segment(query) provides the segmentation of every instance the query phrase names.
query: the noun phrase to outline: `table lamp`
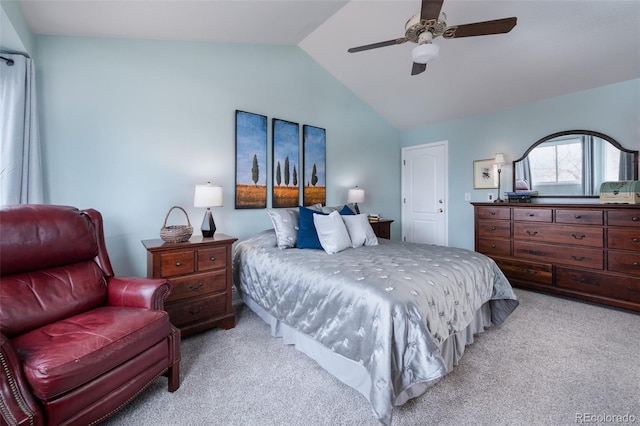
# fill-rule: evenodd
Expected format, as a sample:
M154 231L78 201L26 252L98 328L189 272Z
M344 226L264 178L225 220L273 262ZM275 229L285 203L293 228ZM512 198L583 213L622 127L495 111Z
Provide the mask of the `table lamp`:
M360 188L356 187L349 189L348 192L347 203L354 203L354 207L356 214L360 214L358 203L361 203L365 201L365 190Z
M206 184L197 184L195 188L194 207L206 207L205 215L201 226L202 236L205 238L213 238L216 228L212 213L210 208L223 206L223 193L222 186L218 185L213 185L209 182Z

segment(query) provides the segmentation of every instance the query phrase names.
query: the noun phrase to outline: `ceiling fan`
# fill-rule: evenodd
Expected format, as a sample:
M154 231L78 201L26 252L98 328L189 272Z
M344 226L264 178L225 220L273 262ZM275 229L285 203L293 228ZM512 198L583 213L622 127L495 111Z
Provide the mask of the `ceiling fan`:
M507 33L514 29L518 19L514 17L447 27L445 13L440 11L444 0L422 0L421 11L412 16L405 25L405 37L361 46L348 49L348 52L353 53L400 44L410 41L419 44L412 50L413 65L411 75L416 75L425 71L427 63L439 55L439 46L431 42L434 38L441 36L446 39Z

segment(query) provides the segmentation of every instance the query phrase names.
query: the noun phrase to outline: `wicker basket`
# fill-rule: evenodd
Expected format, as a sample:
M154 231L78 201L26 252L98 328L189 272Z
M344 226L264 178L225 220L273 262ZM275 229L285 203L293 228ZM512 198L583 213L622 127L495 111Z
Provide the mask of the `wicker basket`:
M168 212L165 218L164 224L160 231L160 236L163 241L170 243L178 243L187 241L191 236L193 232L193 228L191 225L188 215L184 209L178 206L173 206ZM167 220L172 210L176 208L182 210L185 215L187 219L188 225L177 225L167 226Z

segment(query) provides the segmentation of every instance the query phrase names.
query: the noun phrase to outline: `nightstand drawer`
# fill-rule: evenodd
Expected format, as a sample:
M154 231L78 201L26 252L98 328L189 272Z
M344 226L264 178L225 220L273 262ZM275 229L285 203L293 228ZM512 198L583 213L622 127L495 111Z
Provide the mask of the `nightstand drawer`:
M204 271L226 267L226 259L227 259L225 247L218 247L220 248L200 249L198 251L198 258L197 263L198 267L198 271Z
M225 313L226 309L226 300L227 298L225 294L219 294L200 298L190 299L176 303L170 303L166 305L166 311L169 313L171 321L177 328L191 323L206 319L212 318Z
M206 295L212 293L220 292L226 290L226 276L227 272L226 269L219 271L211 273L194 274L187 277L170 279L173 287L171 294L166 300L168 302L181 300L187 298Z
M168 253L164 253L160 255L161 267L160 266L161 273L161 277L165 278L180 275L192 273L195 271L195 260L194 251L190 250L188 251L176 251Z

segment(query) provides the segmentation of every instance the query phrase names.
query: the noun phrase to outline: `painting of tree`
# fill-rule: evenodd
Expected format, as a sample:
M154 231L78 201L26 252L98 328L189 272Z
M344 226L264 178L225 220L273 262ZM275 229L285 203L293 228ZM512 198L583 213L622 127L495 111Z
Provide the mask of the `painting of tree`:
M303 124L303 205L307 206L319 203L325 205L326 201L326 133L325 129Z
M267 192L266 178L267 164L267 116L236 110L236 190L235 209L266 208Z
M272 135L273 163L274 167L273 178L272 207L276 208L289 207L295 207L299 205L299 187L297 183L297 172L299 161L299 149L300 143L299 124L275 118L272 121ZM290 171L293 170L293 177Z

